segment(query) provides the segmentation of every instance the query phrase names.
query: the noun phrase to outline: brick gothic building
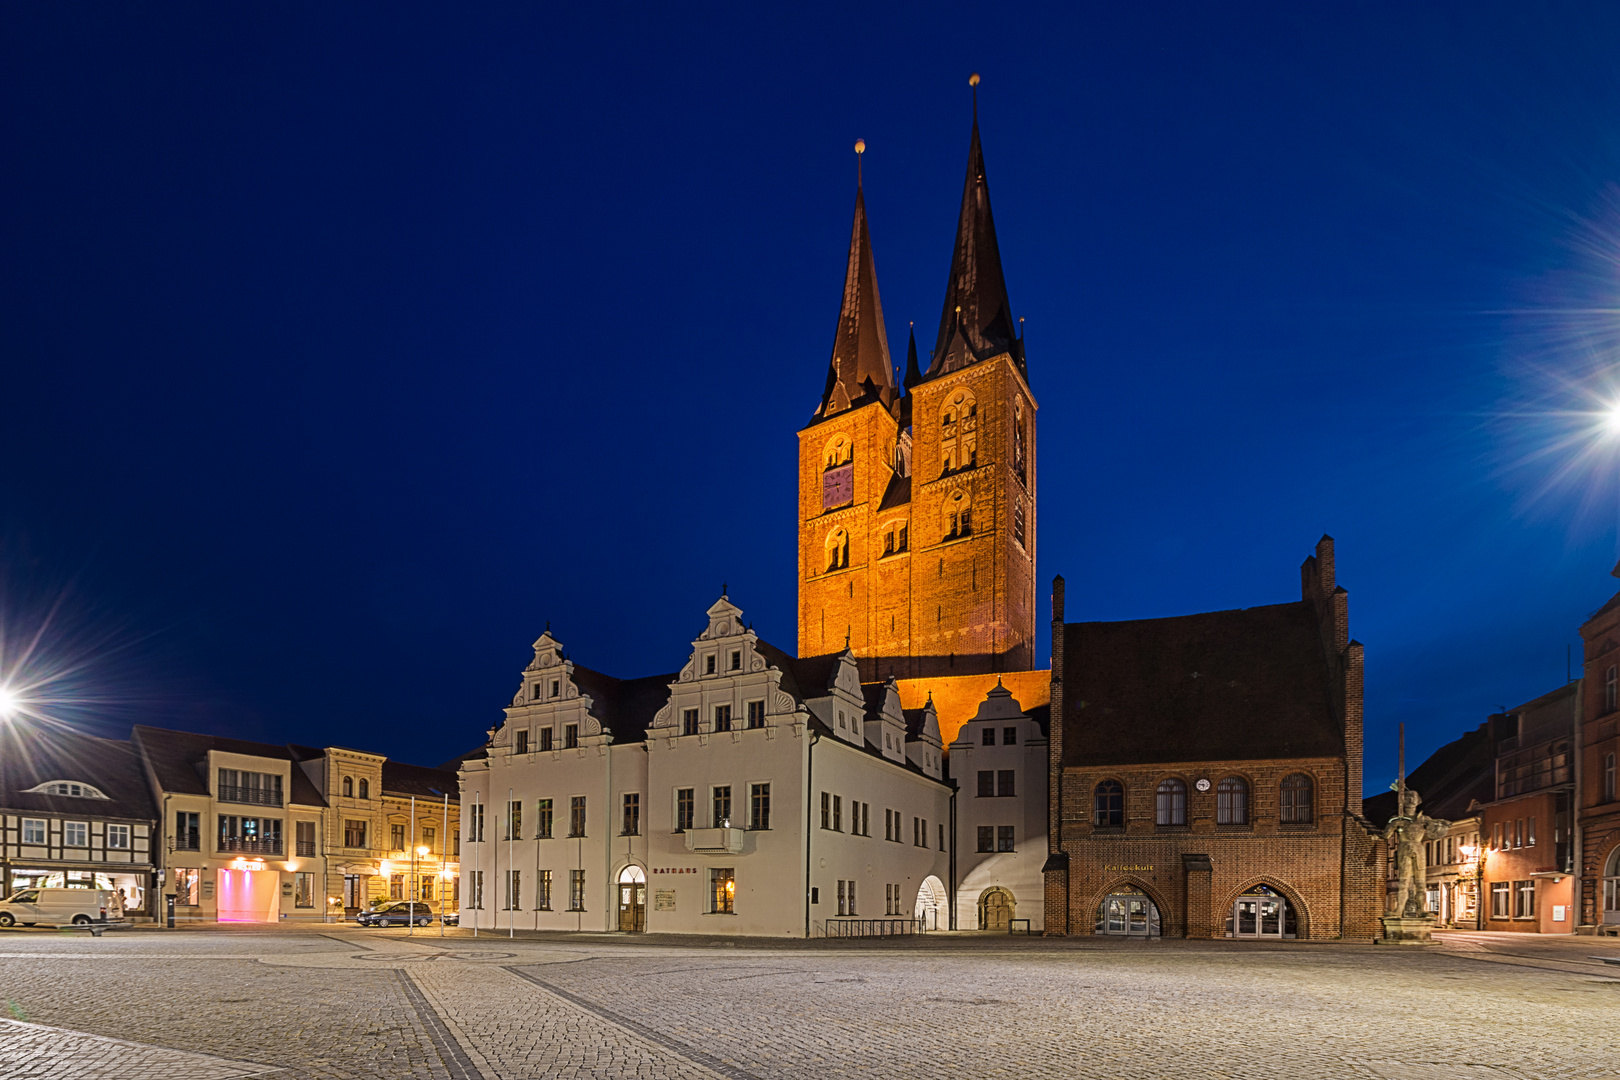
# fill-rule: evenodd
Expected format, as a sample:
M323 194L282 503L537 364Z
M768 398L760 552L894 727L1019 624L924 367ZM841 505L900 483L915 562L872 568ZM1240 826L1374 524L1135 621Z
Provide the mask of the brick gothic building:
M1385 893L1384 845L1360 817L1362 777L1362 646L1348 638L1347 592L1335 584L1332 539L1324 537L1302 567L1302 599L1294 603L1139 621L1064 623L1062 578L1054 586L1050 803L1052 848L1045 875L1046 932L1367 939L1376 936Z
M1597 924L1620 925L1620 768L1616 768L1620 752L1620 593L1615 594L1581 626L1585 660L1581 717L1575 757L1577 790L1575 798L1578 817L1576 868L1579 875L1578 918L1583 927ZM1615 566L1614 575L1620 578L1620 565Z
M852 648L866 680L1029 670L1035 666L1035 401L1029 389L1022 340L1015 335L991 211L976 114L958 227L936 344L926 371L919 368L914 333L901 386L896 385L883 320L863 197L858 189L842 306L825 389L810 422L799 434L800 501L798 651L807 657Z

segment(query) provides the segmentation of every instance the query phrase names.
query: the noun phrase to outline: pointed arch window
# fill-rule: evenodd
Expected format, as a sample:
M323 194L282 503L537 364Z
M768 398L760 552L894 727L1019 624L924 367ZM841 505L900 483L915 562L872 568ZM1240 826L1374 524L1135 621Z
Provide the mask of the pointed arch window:
M1284 778L1280 786L1280 821L1284 824L1311 824L1314 819L1313 792L1314 786L1310 777L1302 773L1293 773Z
M1183 826L1187 824L1186 811L1187 788L1184 782L1176 778L1167 778L1158 785L1156 793L1156 824L1160 826Z
M1248 783L1239 777L1227 777L1220 782L1217 788L1217 825L1243 825L1248 823Z
M1093 825L1099 828L1119 828L1124 826L1123 799L1123 788L1119 781L1110 779L1099 782L1094 791L1094 806Z
M849 567L849 535L845 529L837 528L830 533L824 545L824 563L827 573Z
M963 492L959 491L952 494L946 501L943 513L944 517L942 524L945 540L972 535L972 510L971 499Z
M1025 419L1023 402L1020 398L1015 404L1013 443L1014 470L1020 482L1027 488L1027 456Z
M976 434L977 424L977 409L974 395L965 387L961 387L948 396L940 411L942 474L975 467L977 463Z
M345 775L342 779L342 795L345 797L353 797L354 792L353 787L353 778Z
M823 510L853 503L854 499L853 441L846 435L840 434L829 440L823 449Z

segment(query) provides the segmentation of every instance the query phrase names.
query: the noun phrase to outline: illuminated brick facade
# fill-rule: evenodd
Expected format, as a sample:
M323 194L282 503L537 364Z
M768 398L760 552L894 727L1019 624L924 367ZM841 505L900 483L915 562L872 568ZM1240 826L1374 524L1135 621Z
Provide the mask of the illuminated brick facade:
M1021 339L1014 336L990 211L976 122L952 268L938 343L927 371L919 370L913 336L903 388L896 386L889 358L863 201L858 197L838 333L821 404L799 436L799 653L816 656L851 647L868 680L1028 670L1034 667L1036 487L1036 404L1028 385Z

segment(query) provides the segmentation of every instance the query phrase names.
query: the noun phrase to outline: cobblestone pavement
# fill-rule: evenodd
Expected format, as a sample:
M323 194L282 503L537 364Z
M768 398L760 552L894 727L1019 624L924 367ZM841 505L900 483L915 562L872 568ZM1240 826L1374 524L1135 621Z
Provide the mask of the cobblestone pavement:
M1374 1080L1620 1080L1612 1033L1620 1008L1620 970L1590 957L1620 958L1620 942L1494 934L1454 935L1431 949L1304 943L1050 941L941 935L906 943L666 942L611 936L502 938L279 928L264 930L135 930L93 939L36 931L0 932L0 1018L0 1077L57 1080L231 1077L474 1080L537 1078L816 1080L831 1077L1292 1077Z

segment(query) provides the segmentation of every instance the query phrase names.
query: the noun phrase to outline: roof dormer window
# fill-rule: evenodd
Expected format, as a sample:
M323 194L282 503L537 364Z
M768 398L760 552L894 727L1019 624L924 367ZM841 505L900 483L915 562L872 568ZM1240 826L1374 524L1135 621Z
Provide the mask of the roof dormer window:
M83 782L65 781L50 781L25 790L25 793L107 800L108 796L95 786Z

